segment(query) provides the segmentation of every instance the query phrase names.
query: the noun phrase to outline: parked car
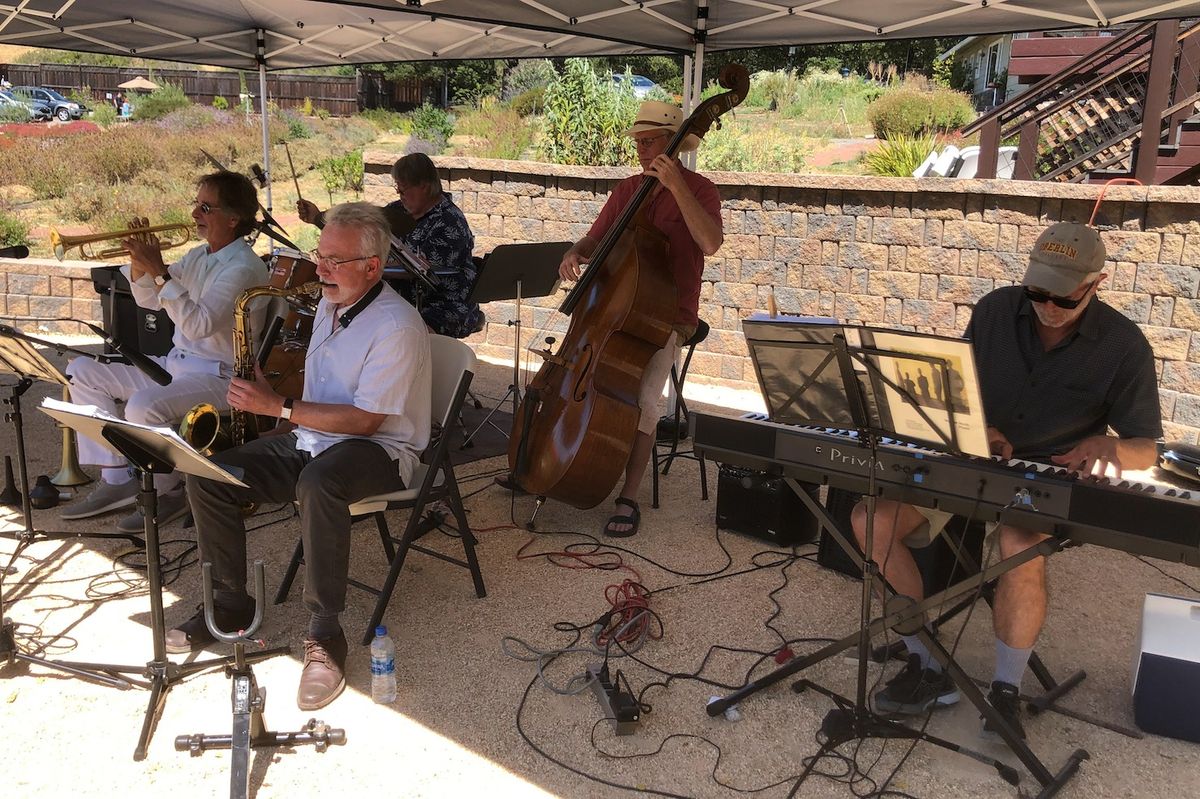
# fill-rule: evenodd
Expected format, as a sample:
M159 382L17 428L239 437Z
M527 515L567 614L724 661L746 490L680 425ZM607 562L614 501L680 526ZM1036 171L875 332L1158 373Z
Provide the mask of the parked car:
M630 81L635 98L639 99L644 99L649 92L657 88L657 84L645 77L640 75L630 75ZM624 81L626 75L619 73L613 73L611 77L614 84L620 86Z
M87 108L69 99L55 90L42 87L16 86L10 89L15 95L23 99L27 98L31 100L43 103L51 108L53 116L64 122L74 119L80 119Z
M29 100L23 97L19 98L7 90L0 90L0 106L19 106L26 110L31 121L49 121L52 116L52 109L47 105L39 101Z

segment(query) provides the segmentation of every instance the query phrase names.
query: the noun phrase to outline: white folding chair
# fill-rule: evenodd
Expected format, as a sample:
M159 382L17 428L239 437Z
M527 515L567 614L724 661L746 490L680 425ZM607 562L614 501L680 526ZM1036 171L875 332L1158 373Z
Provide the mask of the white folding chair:
M349 506L353 522L371 518L375 520L384 550L390 565L383 587L376 588L351 578L350 584L377 595L377 602L362 639L363 646L370 642L375 628L381 621L408 553L412 549L468 569L471 573L477 597L485 598L486 591L475 550L476 541L469 526L449 455L450 428L459 414L474 374L477 359L470 347L459 340L439 335L431 335L433 414L440 426L437 436L430 442L411 478L410 487L400 491L366 498ZM439 526L424 519L424 510L429 503L441 500L445 502L453 512L464 551L465 561L418 544L418 540ZM277 605L285 600L299 567L303 562L303 543L298 540L290 563L275 598ZM386 518L386 511L408 509L410 514L403 533L397 538L391 535Z

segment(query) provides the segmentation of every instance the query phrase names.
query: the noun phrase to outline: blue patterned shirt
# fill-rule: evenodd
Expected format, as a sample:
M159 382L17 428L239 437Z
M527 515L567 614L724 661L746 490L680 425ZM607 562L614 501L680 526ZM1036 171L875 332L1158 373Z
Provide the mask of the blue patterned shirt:
M437 291L420 298L419 309L424 322L436 333L456 338L465 338L480 328L483 316L478 304L467 301L476 278L477 272L472 256L474 237L462 212L452 201L449 194L444 193L440 201L416 221L415 227L403 237L404 242L427 260L434 271L439 283ZM417 305L413 282L405 281L399 290L412 304Z

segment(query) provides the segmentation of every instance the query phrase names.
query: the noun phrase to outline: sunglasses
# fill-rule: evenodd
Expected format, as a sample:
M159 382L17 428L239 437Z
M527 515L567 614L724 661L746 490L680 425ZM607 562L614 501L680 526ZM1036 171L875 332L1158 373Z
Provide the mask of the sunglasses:
M197 201L193 203L194 208L198 209L205 215L209 215L214 211L220 209L220 206L213 206L206 202Z
M1071 310L1075 309L1087 298L1088 294L1097 283L1094 282L1088 285L1082 296L1076 299L1056 296L1027 287L1024 287L1024 295L1031 302L1039 304L1049 302L1062 309Z

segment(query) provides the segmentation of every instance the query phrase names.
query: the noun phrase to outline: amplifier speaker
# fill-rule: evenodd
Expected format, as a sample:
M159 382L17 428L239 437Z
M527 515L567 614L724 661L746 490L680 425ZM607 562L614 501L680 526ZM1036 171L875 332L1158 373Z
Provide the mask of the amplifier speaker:
M926 595L936 593L978 571L974 569L969 572L958 563L953 550L943 535L938 537L927 546L910 550L923 578ZM840 529L851 537L850 542L861 556L861 550L852 536L851 512L863 495L839 489L830 489L827 493L826 508ZM822 530L818 547L817 560L819 564L852 577L861 577L861 571L827 531ZM947 524L947 533L959 535L965 550L977 565L981 560L985 528L982 521L967 522L964 517L955 517Z
M121 346L130 348L145 355L166 355L173 346L174 323L163 310L150 310L139 307L134 300L128 282L117 266L92 267L91 273L94 289L102 297L101 302L104 328Z
M1145 732L1200 743L1200 692L1195 687L1200 684L1200 601L1152 593L1145 596L1139 632L1139 652L1134 665L1133 684L1134 719L1137 726Z
M718 475L716 515L718 527L765 540L776 546L790 546L812 542L816 538L820 524L783 478L755 470L721 463ZM819 486L801 483L804 489L816 498Z

